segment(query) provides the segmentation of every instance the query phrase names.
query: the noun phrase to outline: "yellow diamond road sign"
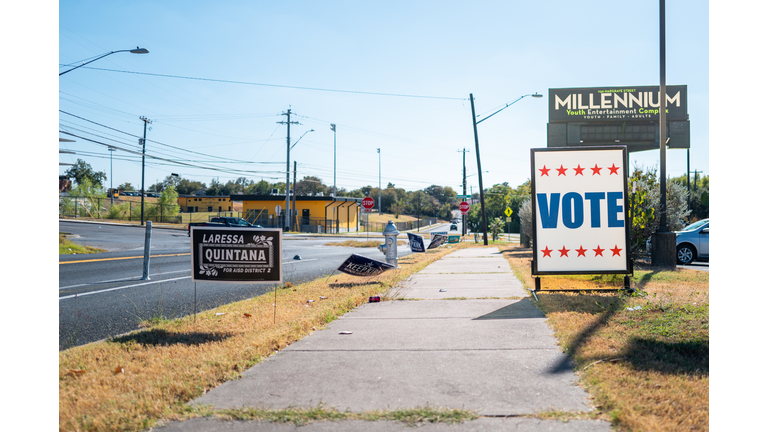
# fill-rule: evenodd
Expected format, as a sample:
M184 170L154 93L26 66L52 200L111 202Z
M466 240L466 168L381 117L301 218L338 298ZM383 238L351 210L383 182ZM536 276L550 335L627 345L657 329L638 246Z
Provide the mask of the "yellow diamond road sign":
M512 211L510 207L507 207L505 211L506 216L509 217L510 217L513 212Z

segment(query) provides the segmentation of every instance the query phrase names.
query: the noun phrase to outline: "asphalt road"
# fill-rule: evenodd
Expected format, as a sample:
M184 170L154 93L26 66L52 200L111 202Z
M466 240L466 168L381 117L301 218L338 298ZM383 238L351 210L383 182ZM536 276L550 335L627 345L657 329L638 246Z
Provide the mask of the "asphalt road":
M113 224L60 221L60 231L73 234L72 240L77 243L107 249L105 253L84 255L60 255L59 274L59 348L64 349L136 330L140 321L162 317L173 318L194 313L194 299L196 290L198 311L210 309L232 302L271 292L274 285L217 283L192 283L191 278L190 240L184 230L153 228L151 240L149 280L142 281L145 228ZM376 248L360 248L323 246L328 242L349 240L341 237L302 237L288 234L283 237L283 273L285 282L298 283L331 274L352 252L380 260L385 258ZM410 254L409 246L399 246L398 257ZM371 233L370 239L383 239L380 233ZM447 225L433 230L447 230ZM293 259L298 254L301 260Z

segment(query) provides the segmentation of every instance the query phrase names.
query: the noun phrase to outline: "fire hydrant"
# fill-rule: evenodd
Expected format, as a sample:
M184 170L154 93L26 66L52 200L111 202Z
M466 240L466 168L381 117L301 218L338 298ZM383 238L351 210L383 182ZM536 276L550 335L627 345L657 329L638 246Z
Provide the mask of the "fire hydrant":
M399 233L395 225L392 221L389 221L382 234L385 238L385 243L378 246L378 248L385 256L386 262L395 266L398 266L397 251L397 237Z

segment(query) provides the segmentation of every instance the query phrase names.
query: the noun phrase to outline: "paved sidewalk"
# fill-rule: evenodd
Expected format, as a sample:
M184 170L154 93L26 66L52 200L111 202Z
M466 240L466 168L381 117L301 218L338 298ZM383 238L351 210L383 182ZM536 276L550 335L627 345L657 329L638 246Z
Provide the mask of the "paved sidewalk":
M586 391L576 385L576 377L567 357L560 351L543 315L533 304L497 248L472 248L453 252L427 267L394 290L407 301L391 301L365 304L243 373L241 380L227 382L192 402L222 408L253 407L271 409L323 406L353 412L433 407L476 410L483 418L458 425L430 424L419 427L429 431L500 430L541 431L611 431L609 424L601 421L559 421L519 417L547 410L570 411L592 411ZM399 422L321 422L299 427L291 424L194 419L183 422L172 422L156 430L163 431L294 431L404 431L413 429Z

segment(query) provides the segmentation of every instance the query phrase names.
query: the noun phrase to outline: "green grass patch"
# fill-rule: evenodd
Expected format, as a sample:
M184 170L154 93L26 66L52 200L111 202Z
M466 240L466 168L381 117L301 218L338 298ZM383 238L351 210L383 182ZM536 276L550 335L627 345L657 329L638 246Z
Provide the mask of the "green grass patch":
M290 423L301 426L316 422L327 421L362 420L367 421L392 421L401 422L411 426L417 426L421 424L432 423L458 424L477 419L479 415L473 411L452 409L420 408L403 410L381 411L367 411L362 413L344 412L326 408L322 406L306 409L295 408L280 410L270 410L250 408L219 410L208 409L204 408L196 410L191 416L197 416L214 417L226 420L254 420L267 421L275 423Z
M103 252L105 252L105 250L88 246L82 246L72 242L68 240L65 233L59 233L59 255L74 254L93 254Z

